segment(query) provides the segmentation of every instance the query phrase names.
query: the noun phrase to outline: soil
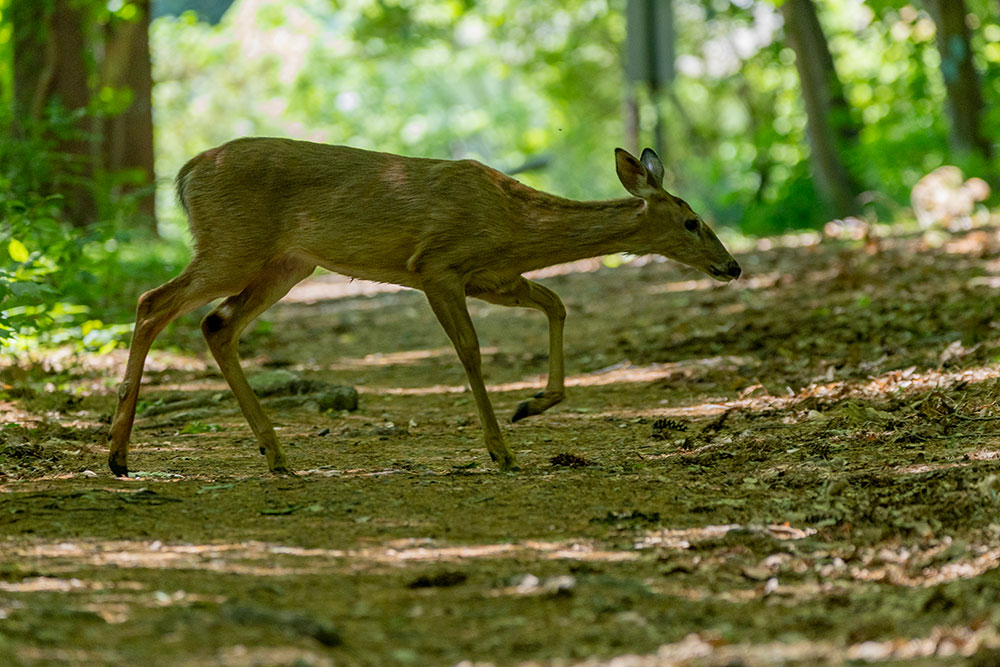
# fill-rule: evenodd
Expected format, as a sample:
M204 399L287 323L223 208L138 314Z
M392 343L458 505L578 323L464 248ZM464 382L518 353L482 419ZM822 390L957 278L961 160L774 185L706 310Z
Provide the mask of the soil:
M159 665L510 665L836 664L853 661L996 665L1000 651L1000 227L990 226L959 232L869 229L856 240L805 235L764 240L738 254L745 277L726 287L677 265L641 258L614 269L584 261L540 276L567 304L567 399L546 413L502 427L521 470L500 474L488 458L463 370L421 294L317 275L298 288L242 338L244 368L291 379L263 399L297 475L273 477L199 335L195 315L171 325L148 360L127 479L115 479L106 468L106 433L126 352L96 357L52 353L3 367L0 442L0 664ZM503 416L544 385L547 360L546 320L538 313L471 301L494 405ZM340 409L319 399L332 385L351 385L359 391L357 410Z

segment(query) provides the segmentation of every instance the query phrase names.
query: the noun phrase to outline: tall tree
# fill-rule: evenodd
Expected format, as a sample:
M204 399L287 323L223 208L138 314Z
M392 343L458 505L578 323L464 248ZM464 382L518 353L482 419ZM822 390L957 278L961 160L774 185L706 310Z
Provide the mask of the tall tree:
M820 194L838 217L857 212L856 189L841 157L843 147L853 141L857 133L851 121L842 86L812 0L787 0L780 5L787 39L796 56L796 61L807 118L807 134L809 139L814 177Z
M22 120L22 126L42 120L47 107L55 102L66 111L75 111L87 107L90 101L86 52L88 43L85 27L90 24L87 8L69 0L42 2L35 0L11 0L8 9L13 24L14 56L13 81L16 116ZM54 138L58 152L67 160L52 177L48 187L65 196L67 217L75 224L84 225L96 219L97 209L89 178L92 174L92 159L88 120L81 115L72 127L66 127Z
M139 200L139 212L155 231L155 198L152 186L155 180L152 105L152 80L149 41L150 0L132 1L134 12L127 18L112 16L104 30L104 52L102 84L125 93L128 103L124 110L106 118L103 129L103 167L109 171L136 170L136 178L128 187L132 189L139 188L145 191Z
M981 121L984 109L980 80L973 63L969 29L966 20L968 13L965 0L927 0L926 5L936 25L936 41L941 57L941 70L945 80L951 124L951 139L955 148L964 152L975 152L988 159L992 154L992 144L983 134Z
M42 136L53 148L54 162L39 173L34 187L42 192L63 194L65 218L82 227L98 219L98 209L93 190L94 178L103 172L132 171L127 188L144 190L138 205L145 220L155 224L151 64L148 40L151 0L131 0L110 15L100 0L9 0L6 15L14 26L13 100L20 131ZM95 82L104 90L114 91L110 105L102 93L100 107L109 113L102 121L92 114Z

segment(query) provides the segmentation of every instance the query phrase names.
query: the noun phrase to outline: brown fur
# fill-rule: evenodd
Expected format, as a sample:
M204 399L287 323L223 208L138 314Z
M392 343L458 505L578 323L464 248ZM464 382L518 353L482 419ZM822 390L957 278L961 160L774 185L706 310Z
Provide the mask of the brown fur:
M469 295L505 305L531 307L544 311L550 321L550 372L546 391L519 406L514 420L546 410L563 398L562 324L566 309L551 290L521 278L526 271L577 259L616 252L658 253L696 267L722 280L737 277L740 268L707 226L681 201L661 189L662 166L652 151L644 151L641 162L619 148L616 154L618 176L634 198L580 203L534 190L478 162L423 159L285 139L244 138L201 153L182 167L176 181L178 198L189 215L195 258L180 276L140 298L135 334L111 432L111 469L125 475L127 450L144 359L157 333L172 319L221 296L226 298L202 323L206 339L274 471L286 471L287 463L268 420L240 370L235 347L242 328L318 266L353 277L403 285L423 290L465 366L480 414L488 450L504 469L514 466L514 457L503 441L482 380L478 344L463 298Z

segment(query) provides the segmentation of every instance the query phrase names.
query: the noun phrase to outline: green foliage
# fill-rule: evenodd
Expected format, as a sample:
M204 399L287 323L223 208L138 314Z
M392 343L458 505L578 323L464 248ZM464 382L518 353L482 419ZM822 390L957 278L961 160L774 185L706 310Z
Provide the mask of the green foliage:
M198 23L193 14L156 20L152 33L154 52L172 54L157 60L156 89L161 173L172 173L192 154L238 135L277 134L410 154L453 158L474 157L505 170L532 163L540 168L517 175L530 185L580 199L624 196L613 171L612 148L624 144L625 83L621 60L625 31L623 0L571 0L557 4L507 0L484 2L441 0L346 1L305 0L297 3L236 3L216 27ZM666 118L668 185L713 220L755 235L820 225L829 219L810 179L805 115L793 52L786 46L776 2L733 2L729 0L676 0L678 78L657 101ZM930 19L917 5L899 0L860 4L815 0L860 134L844 157L851 172L884 216L907 204L910 188L923 174L946 162L982 176L991 169L949 150L945 93ZM980 24L972 33L988 104L987 135L1000 133L1000 49L996 10L987 0L969 0ZM645 145L652 133L654 101L637 89Z
M225 430L224 427L214 424L208 424L198 421L194 421L186 424L179 432L181 434L190 434L213 433Z
M0 0L0 105L7 106L12 102L13 81L13 24L6 19L10 0Z
M100 200L101 219L87 228L74 227L63 217L63 195L40 195L45 183L66 183L72 176L66 162L70 158L54 149L56 139L74 131L75 116L53 105L42 123L15 122L10 116L0 117L0 314L0 352L24 351L38 344L71 344L80 349L104 351L117 346L130 329L127 325L105 323L128 321L139 289L130 278L139 275L164 278L171 273L186 251L160 242L152 242L144 233L131 230L128 224L133 217L137 195L109 197L113 183L131 179L131 174L101 175L97 183L90 183L102 196Z
M79 349L110 350L129 329L125 326L104 324L95 315L115 300L115 287L123 278L125 267L118 260L115 250L117 242L110 226L96 226L85 231L74 229L59 217L61 200L59 196L42 197L29 193L24 200L11 196L8 180L0 185L6 195L2 202L3 220L0 227L0 291L0 348L24 349L40 342L51 344L74 343Z

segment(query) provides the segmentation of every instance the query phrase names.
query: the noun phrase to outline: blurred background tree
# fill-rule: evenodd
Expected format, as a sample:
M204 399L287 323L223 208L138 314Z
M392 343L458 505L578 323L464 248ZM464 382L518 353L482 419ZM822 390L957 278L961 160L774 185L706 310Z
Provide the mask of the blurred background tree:
M812 172L818 190L831 213L839 218L858 213L857 186L844 164L842 157L854 146L858 133L843 92L843 87L812 0L786 0L781 6L786 39L793 50L806 114Z
M927 0L927 7L936 23L936 40L941 60L941 71L946 87L951 124L952 145L960 151L974 153L985 159L989 159L993 152L991 143L983 132L982 119L984 104L979 78L974 62L968 21L969 13L964 0Z
M31 185L45 193L60 189L66 194L65 216L76 225L82 226L96 217L96 205L93 194L85 179L92 174L88 136L89 122L78 110L86 109L90 102L87 28L89 13L86 8L67 2L33 2L29 0L11 0L4 16L9 16L13 27L12 98L15 125L11 128L18 137L26 138L34 132L53 137L53 149L62 159L46 173L39 173L35 166ZM57 108L73 117L55 117ZM48 120L52 127L41 127L42 120Z
M99 201L110 193L98 189L141 191L136 201L141 217L135 222L152 226L155 219L151 60L149 50L149 0L112 5L92 0L7 0L0 5L10 47L7 51L12 93L6 113L13 138L42 150L33 158L31 190L47 194L63 194L65 219L80 227L96 222ZM24 179L24 164L9 162L9 167L18 169L17 180Z
M614 175L612 149L658 144L668 165L668 185L714 223L751 236L814 227L850 213L905 220L911 189L926 173L948 163L997 184L996 138L1000 131L1000 4L984 0L169 0L0 0L0 196L4 197L0 244L0 334L45 319L77 326L97 310L124 321L136 290L123 277L142 273L151 285L185 259L184 224L169 183L183 161L202 150L241 135L282 135L422 156L477 159L516 174L529 185L579 199L624 196ZM655 76L625 72L634 51L661 63ZM61 313L48 303L57 296L73 306Z

